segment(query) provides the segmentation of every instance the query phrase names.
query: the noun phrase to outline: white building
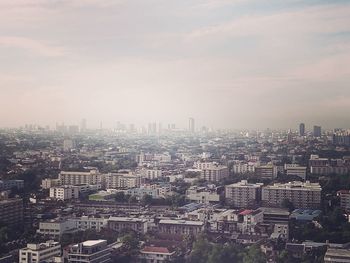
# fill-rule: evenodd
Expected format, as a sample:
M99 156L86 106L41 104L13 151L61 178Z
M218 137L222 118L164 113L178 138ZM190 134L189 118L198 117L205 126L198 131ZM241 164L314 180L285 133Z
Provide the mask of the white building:
M58 200L64 200L62 201L73 199L78 199L79 197L79 187L68 185L64 186L62 186L52 187L50 189L50 195L49 193L50 198Z
M131 172L125 173L110 173L106 174L105 180L106 182L106 188L109 189L127 189L132 188L139 187L141 183L141 176L136 174L135 173L130 171Z
M153 169L143 168L140 172L142 177L148 179L152 180L155 179L162 177L162 170L157 169Z
M218 194L214 191L210 190L205 187L201 187L193 186L186 191L186 199L193 202L204 203L208 204L211 203L218 203L220 200L220 195Z
M146 246L140 250L139 258L141 262L150 263L155 263L171 262L175 254L175 251L170 251L168 248L164 247Z
M95 230L99 232L102 228L107 227L108 219L106 218L98 218L86 216L83 216L78 218L74 218L68 219L68 220L73 222L74 226L74 228L81 230L85 230L90 229Z
M47 262L51 260L56 257L59 257L61 254L61 246L58 241L57 243L51 240L44 243L36 244L27 244L27 247L19 250L19 263L34 263Z
M228 177L229 176L229 172L228 167L224 166L214 162L196 162L194 165L195 168L201 170L200 178L207 181L212 182L217 182L222 180Z
M254 162L244 163L239 162L234 164L232 169L234 174L239 174L254 173L255 171L255 167L256 167L260 164L258 163L252 163Z
M111 249L107 245L107 240L89 240L72 246L71 247L68 254L68 263L104 263L111 262Z
M68 233L73 233L77 231L76 227L74 222L69 220L54 220L56 219L48 221L42 222L39 223L39 228L37 231L37 233L50 238L57 240L59 240L63 234Z

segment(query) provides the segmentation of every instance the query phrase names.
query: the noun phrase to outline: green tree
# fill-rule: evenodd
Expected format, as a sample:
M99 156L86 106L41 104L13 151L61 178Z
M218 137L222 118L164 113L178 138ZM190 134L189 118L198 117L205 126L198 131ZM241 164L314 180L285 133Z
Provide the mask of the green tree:
M243 263L266 263L266 258L265 254L262 253L258 245L253 245L246 249L246 250L243 257Z

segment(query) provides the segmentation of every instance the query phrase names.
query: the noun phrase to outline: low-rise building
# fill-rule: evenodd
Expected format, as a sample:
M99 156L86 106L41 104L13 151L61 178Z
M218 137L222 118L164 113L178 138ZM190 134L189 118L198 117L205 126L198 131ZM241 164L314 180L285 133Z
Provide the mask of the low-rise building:
M141 262L150 263L156 263L171 262L175 255L175 251L170 250L166 247L146 246L140 250L139 258Z
M19 250L19 263L32 263L51 262L56 257L62 256L61 255L61 246L58 241L57 243L51 240L44 243L36 244L27 244L27 247Z
M115 230L115 231L119 232L123 230L132 230L138 233L142 233L143 234L147 232L148 228L148 224L146 219L137 218L123 217L110 217L107 224L109 229Z
M340 198L340 204L341 208L345 210L346 211L350 211L350 190L339 190L337 193L337 194Z
M297 176L305 180L306 176L306 173L307 167L301 166L294 164L285 164L285 169L287 176Z
M170 234L185 235L187 234L196 235L204 231L204 223L200 221L177 220L175 220L161 219L158 224L158 228L159 232L164 233Z
M9 190L13 189L14 188L19 189L23 189L24 187L24 180L0 180L0 191Z
M277 173L278 171L277 166L270 164L269 165L265 165L259 166L255 168L255 173L257 176L258 177L262 179L273 179L277 177Z
M53 199L67 201L65 200L78 199L79 197L79 187L70 185L67 185L63 186L51 187L50 190L49 197Z
M102 230L102 228L107 227L108 219L104 218L100 218L85 216L81 216L83 217L67 219L73 222L75 228L81 230L85 230L90 229L98 231L98 232Z
M203 187L191 186L186 192L186 199L192 202L203 203L209 204L210 203L218 203L220 200L220 195L214 190L206 188L208 187Z
M111 249L107 245L107 240L89 240L84 242L76 244L70 247L68 254L68 263L104 263L111 262Z
M40 222L39 224L39 228L37 231L38 234L51 238L55 240L60 240L63 234L68 233L73 233L77 231L76 227L74 222L70 220L65 220L55 219L50 221Z
M348 249L329 248L328 248L324 257L324 262L327 263L350 263L350 250Z

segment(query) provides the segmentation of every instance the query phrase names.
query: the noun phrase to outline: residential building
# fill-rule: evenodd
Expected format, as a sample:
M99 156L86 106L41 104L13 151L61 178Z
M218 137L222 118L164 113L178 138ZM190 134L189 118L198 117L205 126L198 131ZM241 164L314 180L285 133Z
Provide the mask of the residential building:
M269 165L266 165L255 167L255 173L259 178L264 179L273 179L277 177L277 173L278 171L276 166L271 164L267 164Z
M63 186L51 187L50 190L49 197L53 199L67 201L65 200L78 199L79 197L79 187L74 186L70 185L67 185Z
M306 173L307 167L296 165L298 164L285 164L285 166L284 168L286 172L287 176L297 176L305 180L306 178Z
M111 262L111 249L107 245L107 240L89 240L84 242L76 244L70 247L68 254L68 263L104 263Z
M39 223L39 228L37 231L38 234L51 238L55 240L60 240L63 234L68 233L73 233L77 231L75 222L74 222L70 220L58 219L42 222Z
M152 180L159 178L163 177L162 176L162 170L158 169L152 169L145 168L141 169L140 173L142 177L147 179Z
M228 185L225 186L225 199L227 203L235 207L240 208L247 208L256 206L260 201L261 199L261 187L264 185L261 183L252 184L245 180L243 180L240 182Z
M52 240L48 241L44 243L34 244L27 244L27 247L19 250L19 263L35 263L52 262L52 260L56 257L62 256L61 255L61 246L59 242L56 242Z
M90 229L95 230L98 232L102 230L102 228L103 228L107 227L108 219L106 218L100 218L85 216L84 216L77 218L72 218L67 220L74 222L74 228L81 230L85 230Z
M327 263L350 263L350 251L349 249L333 248L327 248L326 254L325 254L324 258L324 262Z
M24 187L24 180L0 180L0 191L9 190L13 189L14 188L19 189L23 189Z
M141 176L134 173L130 171L131 172L125 173L110 173L106 174L106 188L109 189L128 189L130 188L139 187L141 183Z
M148 228L148 224L146 219L139 218L121 217L110 217L107 224L109 229L115 230L115 231L119 232L123 230L132 230L138 233L142 233L143 234L147 232Z
M212 182L218 182L228 177L229 175L229 171L227 166L221 165L217 163L211 162L196 162L194 166L198 169L202 170L201 171L200 178L207 181Z
M140 250L139 258L141 262L150 263L160 263L171 262L175 255L175 251L170 250L166 247L146 246Z
M276 183L273 185L266 186L262 188L262 202L264 206L273 207L282 207L283 201L287 199L292 202L295 208L319 208L321 201L321 191L322 189L319 183L310 183L308 180L304 183L295 181L284 184L280 183Z
M350 211L350 190L340 190L337 192L337 196L341 197L340 198L340 207L346 211Z
M204 231L204 222L198 221L177 220L173 220L163 219L159 221L158 226L158 231L161 233L173 234L184 235L190 234L192 235L196 235Z
M64 171L60 172L59 176L60 182L61 180L61 185L73 185L88 184L88 185L101 184L103 187L105 184L105 175L98 172L100 171L97 170L91 170L88 172L78 172Z
M56 179L46 178L47 179L42 179L41 186L41 188L46 189L50 189L51 187L55 187L60 185L61 181L60 179Z
M1 222L6 225L15 225L23 223L23 200L18 198L13 198L9 199L7 198L3 200L0 199L0 222Z

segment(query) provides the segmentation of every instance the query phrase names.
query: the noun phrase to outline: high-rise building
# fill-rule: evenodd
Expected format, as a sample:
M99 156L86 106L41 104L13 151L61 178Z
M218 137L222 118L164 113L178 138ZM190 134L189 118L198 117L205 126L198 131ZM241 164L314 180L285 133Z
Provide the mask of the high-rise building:
M295 208L301 208L314 209L320 207L321 199L321 191L322 189L319 183L310 183L308 180L304 183L295 181L284 184L280 183L276 183L273 185L266 186L262 188L262 202L263 206L272 207L281 207L286 199L293 203Z
M322 132L321 131L321 126L316 126L316 124L313 128L313 133L314 137L321 137Z
M196 132L195 131L195 122L194 118L189 118L189 131L192 133Z
M301 136L305 136L305 124L304 123L300 123L299 128L299 135Z
M12 199L8 199L0 200L0 222L4 223L6 225L14 225L19 224L23 222L23 200L21 199L14 198Z
M228 185L225 186L225 198L227 202L235 207L240 208L246 208L255 206L260 201L261 197L261 187L264 185L261 183L255 183L257 184L248 183L245 179L240 182Z
M80 128L80 132L85 132L87 129L87 123L86 119L82 119L81 121Z

